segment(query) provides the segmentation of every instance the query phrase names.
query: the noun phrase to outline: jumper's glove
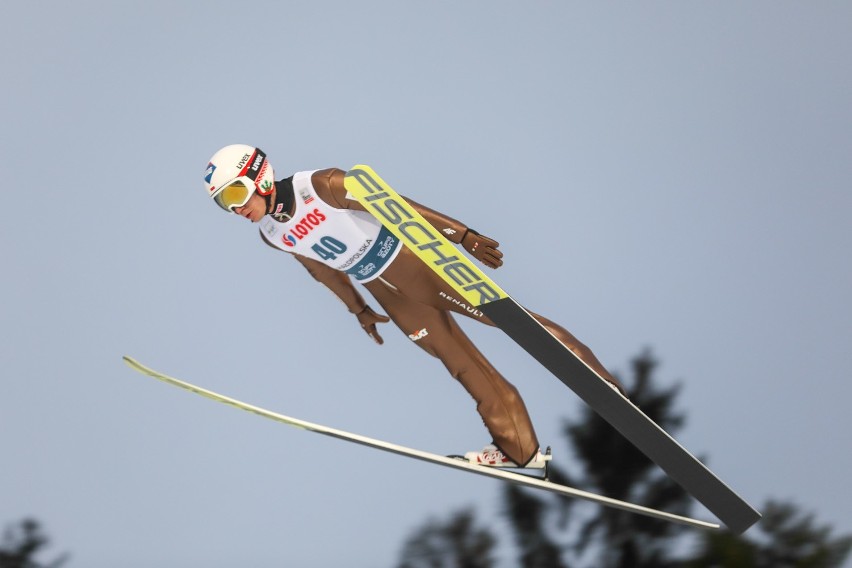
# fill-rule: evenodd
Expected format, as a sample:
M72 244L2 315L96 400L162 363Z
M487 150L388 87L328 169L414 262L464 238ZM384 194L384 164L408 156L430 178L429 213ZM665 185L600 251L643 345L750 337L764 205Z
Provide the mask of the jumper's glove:
M499 243L478 233L472 229L468 229L462 239L461 244L464 248L478 260L488 267L495 269L503 265L503 253L498 250Z
M386 323L391 320L386 316L378 314L372 310L368 305L363 310L355 315L361 325L362 329L380 345L383 344L383 340L377 331L375 323Z

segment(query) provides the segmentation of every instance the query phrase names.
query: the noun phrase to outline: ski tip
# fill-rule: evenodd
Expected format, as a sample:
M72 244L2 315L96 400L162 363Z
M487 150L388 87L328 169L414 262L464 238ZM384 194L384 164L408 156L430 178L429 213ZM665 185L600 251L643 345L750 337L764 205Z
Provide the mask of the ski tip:
M133 358L127 355L123 355L122 358L125 363L131 368L136 371L141 373L150 375L153 371Z

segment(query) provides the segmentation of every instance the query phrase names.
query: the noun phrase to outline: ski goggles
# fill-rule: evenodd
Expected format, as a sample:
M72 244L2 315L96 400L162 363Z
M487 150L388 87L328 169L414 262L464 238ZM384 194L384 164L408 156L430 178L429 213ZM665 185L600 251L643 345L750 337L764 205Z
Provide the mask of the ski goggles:
M241 176L229 182L218 190L213 196L214 201L222 208L226 211L234 213L233 209L244 206L255 191L255 186L254 181L247 177Z

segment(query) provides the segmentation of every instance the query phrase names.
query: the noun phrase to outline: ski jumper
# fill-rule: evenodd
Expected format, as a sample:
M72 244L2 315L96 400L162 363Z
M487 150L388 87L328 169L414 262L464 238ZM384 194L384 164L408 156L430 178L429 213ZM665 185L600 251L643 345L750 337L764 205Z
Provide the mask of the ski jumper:
M269 246L294 254L314 278L332 290L355 315L368 306L352 284L350 276L363 284L388 315L409 339L432 356L437 357L475 400L477 409L496 446L515 463L523 466L537 453L539 444L526 407L516 388L503 377L480 352L455 321L452 312L490 325L494 325L483 313L456 297L454 291L354 200L347 198L341 170L332 169L315 172L301 172L276 184L279 205L261 221L260 234ZM453 242L459 243L469 229L459 222L407 199L424 217ZM568 348L587 356L595 357L566 330L537 314L537 319ZM282 199L289 207L290 215L281 215ZM286 202L288 194L295 203Z

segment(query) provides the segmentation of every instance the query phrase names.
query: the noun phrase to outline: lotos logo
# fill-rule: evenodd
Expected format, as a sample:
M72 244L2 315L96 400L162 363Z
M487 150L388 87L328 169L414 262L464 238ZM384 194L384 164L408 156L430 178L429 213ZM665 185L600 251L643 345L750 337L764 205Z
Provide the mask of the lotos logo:
M295 222L290 230L282 238L282 243L289 247L294 247L299 240L301 240L311 232L315 228L328 218L316 207L312 212L305 215L299 221Z
M216 167L212 162L208 163L208 164L204 179L206 183L210 184L211 182L212 176L215 171Z

